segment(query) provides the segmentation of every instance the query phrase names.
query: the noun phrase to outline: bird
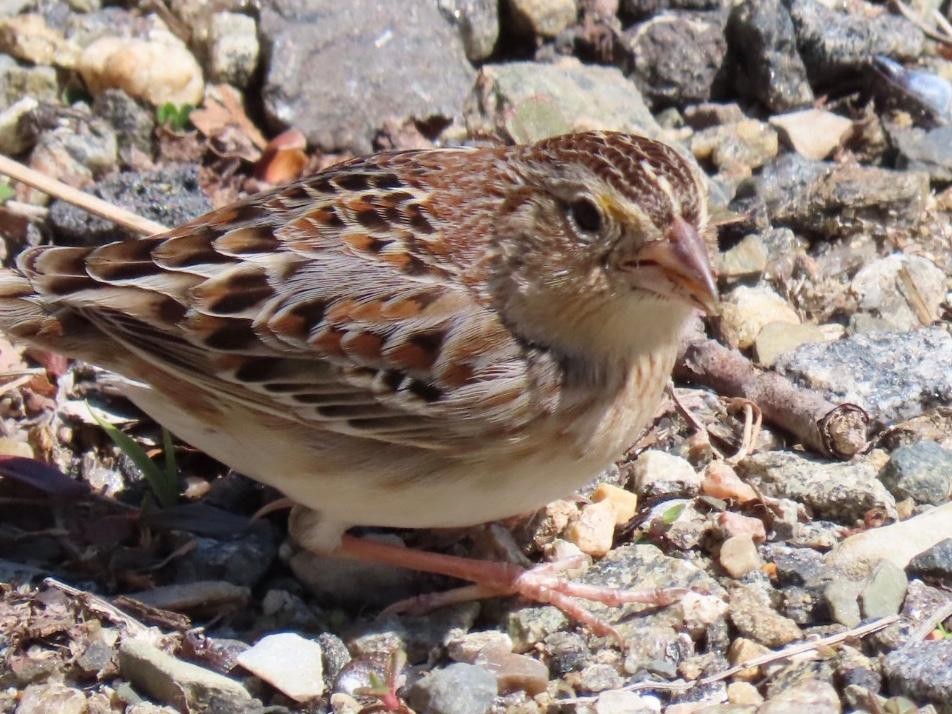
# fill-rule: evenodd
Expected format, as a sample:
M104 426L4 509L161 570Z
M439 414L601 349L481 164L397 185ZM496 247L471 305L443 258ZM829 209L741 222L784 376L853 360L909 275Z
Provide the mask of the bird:
M527 512L572 493L614 462L644 429L658 406L675 360L679 339L692 314L717 311L718 293L709 260L706 195L701 172L676 149L651 137L593 130L553 137L530 144L393 151L347 160L295 182L244 198L161 234L89 247L40 245L21 252L14 268L0 272L0 329L16 340L106 368L126 378L128 398L176 436L243 474L274 487L294 503L291 534L308 549L390 562L469 579L485 592L513 592L568 607L562 580L518 566L408 550L344 534L351 527L445 528L480 524Z

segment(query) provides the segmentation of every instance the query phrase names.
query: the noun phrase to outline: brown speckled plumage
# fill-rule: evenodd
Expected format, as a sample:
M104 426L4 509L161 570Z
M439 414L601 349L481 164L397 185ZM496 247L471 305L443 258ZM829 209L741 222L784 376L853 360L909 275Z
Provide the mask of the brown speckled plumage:
M674 149L643 137L596 132L558 137L524 147L396 152L348 161L306 179L215 211L165 234L93 248L41 247L25 251L17 270L0 275L0 326L16 338L111 368L132 380L128 396L177 435L244 473L275 486L322 517L310 543L329 548L348 525L449 526L487 521L536 507L581 485L622 452L654 411L673 362L680 328L694 306L707 307L716 299L698 233L706 227L705 199L694 171Z

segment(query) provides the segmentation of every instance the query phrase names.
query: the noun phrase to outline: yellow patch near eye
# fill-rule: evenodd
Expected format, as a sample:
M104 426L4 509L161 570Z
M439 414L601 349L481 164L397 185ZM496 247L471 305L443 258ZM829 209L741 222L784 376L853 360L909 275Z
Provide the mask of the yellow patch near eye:
M647 215L635 205L627 201L621 201L610 193L599 193L595 197L609 224L633 228L639 234L647 236L657 232Z

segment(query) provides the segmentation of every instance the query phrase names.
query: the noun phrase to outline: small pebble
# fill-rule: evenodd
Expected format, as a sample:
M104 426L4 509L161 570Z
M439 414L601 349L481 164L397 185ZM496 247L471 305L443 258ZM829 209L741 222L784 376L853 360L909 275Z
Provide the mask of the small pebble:
M910 562L907 569L909 576L922 578L930 582L952 582L952 538L947 538L915 556Z
M541 37L554 37L575 21L578 11L575 0L508 0L508 4L515 21L524 28Z
M679 457L659 450L649 449L640 454L634 463L632 472L636 491L646 496L691 496L697 494L700 488L701 479L689 462Z
M764 366L771 366L782 355L795 349L801 345L811 343L828 341L828 337L822 328L813 324L802 324L798 325L785 321L774 321L764 325L758 333L754 341L754 350L758 363Z
M746 236L738 243L720 255L717 274L720 279L739 278L760 275L766 270L768 263L768 252L762 238L756 234L751 234Z
M732 705L739 706L759 706L763 701L763 697L754 685L744 681L736 681L730 683L727 688L728 700Z
M869 618L880 618L896 614L900 611L908 585L908 581L905 571L888 560L883 560L875 568L860 594L860 603L864 617Z
M853 123L850 119L824 110L813 108L774 116L769 119L770 124L780 130L781 134L796 152L809 159L818 160L826 158L848 137L852 130Z
M566 529L565 536L568 541L575 544L583 553L597 557L603 556L611 550L614 534L616 519L616 510L612 503L608 500L584 505L577 520Z
M944 448L934 441L922 441L897 448L891 454L888 462L880 475L880 479L897 499L912 498L915 502L936 505L941 505L947 501L952 490L952 450Z
M413 684L408 692L407 699L410 706L420 714L485 714L490 710L497 695L496 676L482 667L460 663L456 663L442 669L434 670Z
M781 647L802 638L803 634L794 621L779 614L770 604L758 585L736 587L731 593L729 615L733 623L741 634L771 648Z
M735 470L728 464L720 459L711 462L705 470L701 488L702 492L706 495L726 500L734 500L739 504L743 504L758 498L755 490L740 479Z
M635 692L621 690L605 691L599 695L594 707L595 714L646 714L661 713L661 702L655 697L640 695Z
M512 641L508 634L492 630L468 633L456 639L451 640L447 645L447 655L455 661L470 664L474 664L483 649L489 649L508 652L512 652Z
M608 483L600 483L591 496L593 502L606 500L610 502L615 512L615 526L622 526L632 519L637 512L638 498L635 493Z
M756 543L763 543L766 539L766 532L764 524L760 519L729 511L725 511L718 515L717 523L722 532L726 537L743 536L749 537Z
M201 69L194 57L180 42L147 40L115 37L101 37L85 48L79 58L77 67L88 89L95 95L109 88L118 88L135 98L144 100L157 107L169 102L175 105L190 104L194 106L201 104L204 94L204 82Z
M549 682L549 670L542 662L528 655L514 653L502 646L487 646L480 651L474 663L495 675L498 689L501 694L517 691L524 691L530 696L535 696L545 691Z
M730 645L728 652L729 661L733 665L743 664L770 652L769 648L748 638L738 636ZM759 680L762 676L760 667L749 667L733 675L735 679L747 682Z
M837 578L825 587L822 595L828 611L833 620L849 628L855 627L861 622L861 614L858 599L863 583L843 578Z
M741 578L751 572L760 568L762 564L757 548L750 535L745 534L730 537L722 543L719 556L719 563L732 578Z

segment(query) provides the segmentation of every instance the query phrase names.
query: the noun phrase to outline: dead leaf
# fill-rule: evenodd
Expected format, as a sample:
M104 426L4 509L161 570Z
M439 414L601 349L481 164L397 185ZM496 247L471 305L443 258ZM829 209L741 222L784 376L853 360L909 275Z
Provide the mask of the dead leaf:
M223 156L235 156L250 162L257 161L269 143L244 112L240 98L236 91L227 85L217 85L209 89L203 107L191 111L189 118L192 124L205 136L214 143L216 152Z
M89 487L86 483L72 479L54 466L32 459L23 457L0 455L0 475L31 487L44 493L55 499L68 500L74 500L82 498L88 495L90 491Z

